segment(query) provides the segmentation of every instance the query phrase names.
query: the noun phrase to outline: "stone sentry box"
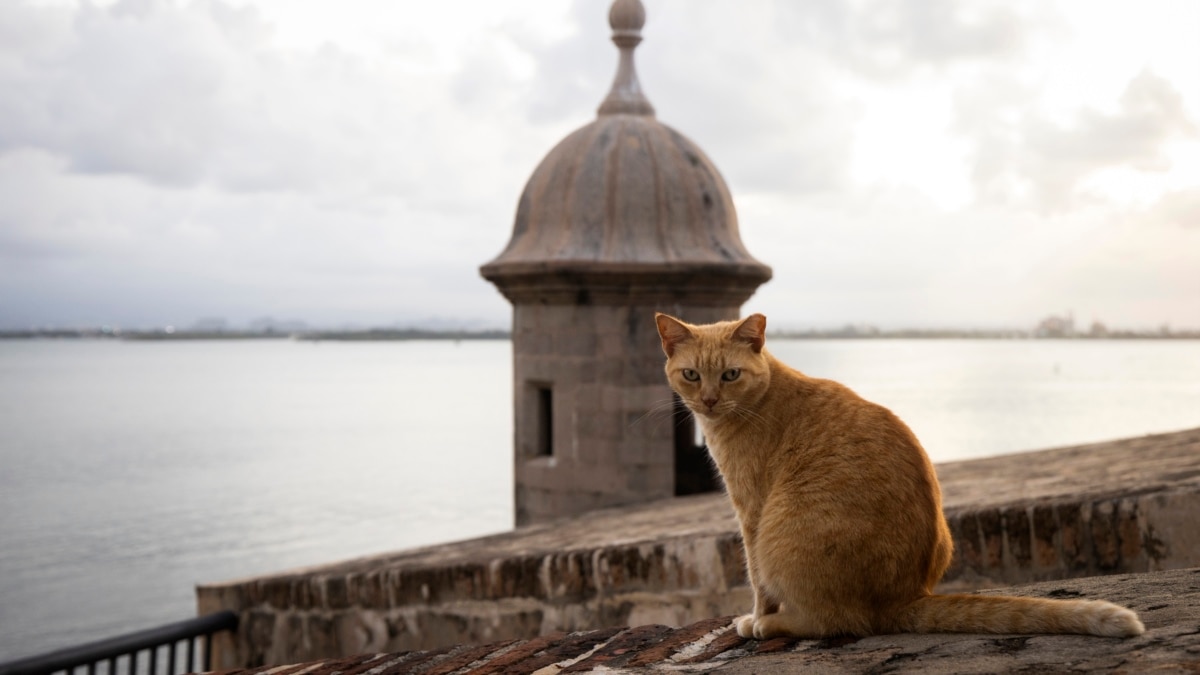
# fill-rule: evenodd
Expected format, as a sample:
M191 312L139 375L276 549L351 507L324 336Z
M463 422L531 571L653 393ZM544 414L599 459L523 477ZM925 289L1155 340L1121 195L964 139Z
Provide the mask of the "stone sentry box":
M665 381L654 313L661 310L698 323L737 318L741 305L771 276L771 269L753 258L741 242L735 210L728 188L711 161L694 143L659 121L641 89L633 64L633 50L640 41L646 12L638 0L616 0L608 17L620 55L617 76L594 121L572 133L552 149L533 173L520 197L511 240L503 252L480 270L513 305L515 433L515 513L518 526L601 508L715 489L715 479L702 449L695 444L690 418L676 409Z

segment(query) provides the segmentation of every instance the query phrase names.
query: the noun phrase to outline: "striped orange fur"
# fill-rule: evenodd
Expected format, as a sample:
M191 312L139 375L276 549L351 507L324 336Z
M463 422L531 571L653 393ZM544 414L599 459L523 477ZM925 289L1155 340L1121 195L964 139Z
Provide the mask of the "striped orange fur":
M1145 629L1134 612L1108 602L963 595L933 595L933 590L951 561L952 539L942 511L940 487L930 460L911 430L888 409L865 400L840 383L806 376L775 359L764 347L766 318L758 313L739 321L694 326L664 314L655 316L665 353L667 380L697 419L740 522L754 600L753 612L737 619L737 632L744 637L859 635L901 632L1076 633L1116 637L1140 635Z

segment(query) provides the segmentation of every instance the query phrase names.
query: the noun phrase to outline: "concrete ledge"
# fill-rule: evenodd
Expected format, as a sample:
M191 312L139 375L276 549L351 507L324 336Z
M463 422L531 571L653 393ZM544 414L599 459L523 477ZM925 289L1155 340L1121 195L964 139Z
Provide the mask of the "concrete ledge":
M441 674L537 673L612 672L692 672L755 673L778 672L865 673L1125 672L1192 673L1200 671L1200 569L1048 582L1001 590L1006 595L1108 599L1137 610L1148 630L1138 638L1116 639L1081 636L940 634L926 635L909 634L817 640L780 639L761 641L741 639L731 627L732 616L712 619L676 629L660 625L553 634L527 640L510 640L479 646L460 646L417 652L374 654L290 666L233 671L238 675L330 675L334 673Z
M231 608L243 619L236 639L218 641L220 668L297 662L356 653L431 649L447 645L525 639L554 632L643 624L688 625L702 619L742 612L751 605L737 525L723 495L705 495L590 513L567 522L530 526L492 537L360 559L276 575L199 587L198 602L201 614ZM1200 564L1200 431L1196 430L937 466L958 554L943 586L949 590L1106 574L1177 569Z

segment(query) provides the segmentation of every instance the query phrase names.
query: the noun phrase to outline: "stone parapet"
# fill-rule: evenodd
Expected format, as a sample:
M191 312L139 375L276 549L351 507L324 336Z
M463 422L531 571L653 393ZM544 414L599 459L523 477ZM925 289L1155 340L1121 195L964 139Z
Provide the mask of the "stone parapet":
M200 612L232 609L243 618L237 637L221 641L217 664L223 667L292 663L359 653L433 649L451 645L527 639L556 632L645 624L687 625L706 618L740 613L751 605L736 522L723 495L702 495L589 513L568 521L528 526L505 534L198 588ZM1200 512L1200 431L1178 433L939 465L947 513L956 541L956 557L943 585L947 589L976 588L1029 581L1184 568L1200 564L1200 534L1194 524Z
M945 578L945 587L980 587L1051 579L1180 568L1200 563L1200 529L1195 526L1200 513L1200 433L1200 429L1088 445L937 465L947 515L955 541L956 556Z
M678 629L658 624L567 633L557 632L534 638L397 653L373 653L288 666L241 670L227 675L331 675L335 673L458 674L623 672L722 673L816 672L825 673L997 673L1122 672L1195 673L1200 667L1200 567L1186 570L1049 582L992 592L1029 597L1109 599L1136 610L1148 629L1138 638L1116 639L1069 635L1041 635L911 634L805 640L782 638L763 641L741 639L732 628L732 616L707 619Z

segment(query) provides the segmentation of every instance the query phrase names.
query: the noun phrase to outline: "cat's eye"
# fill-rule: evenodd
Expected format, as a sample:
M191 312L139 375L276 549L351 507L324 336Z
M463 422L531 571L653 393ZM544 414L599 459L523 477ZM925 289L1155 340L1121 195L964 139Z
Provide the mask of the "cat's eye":
M701 378L698 372L692 369L682 369L682 375L685 380L692 382L698 381Z
M734 381L738 379L740 375L740 369L735 368L727 370L722 373L722 380L726 382L730 382Z

